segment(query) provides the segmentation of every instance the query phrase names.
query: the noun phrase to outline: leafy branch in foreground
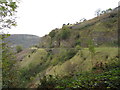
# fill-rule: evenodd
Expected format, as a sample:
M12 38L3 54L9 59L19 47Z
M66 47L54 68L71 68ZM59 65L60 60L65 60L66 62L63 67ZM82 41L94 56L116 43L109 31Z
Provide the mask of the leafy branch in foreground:
M16 17L15 16L16 10L18 6L17 5L17 1L13 2L12 0L2 0L4 1L0 1L0 30L7 28L11 28L11 26L16 26L16 20L15 22Z
M1 53L0 57L3 57L0 59L2 59L0 67L2 68L2 87L4 88L17 87L18 83L18 72L16 68L15 67L15 63L16 63L13 50L11 50L11 49L5 41L5 38L11 35L9 34L5 34L4 30L9 29L13 26L16 26L16 20L15 22L16 17L15 16L16 10L18 6L17 7L17 2L16 0L12 1L14 0L1 0L0 3L0 45Z

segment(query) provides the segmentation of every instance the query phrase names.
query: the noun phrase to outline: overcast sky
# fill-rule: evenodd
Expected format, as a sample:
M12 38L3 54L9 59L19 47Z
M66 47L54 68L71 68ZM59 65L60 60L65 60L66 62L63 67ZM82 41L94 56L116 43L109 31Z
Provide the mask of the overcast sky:
M17 20L18 26L14 28L12 28L9 32L13 34L31 34L40 36L44 36L44 35L49 33L49 32L55 28L59 28L62 27L63 24L71 23L72 24L76 22L79 22L81 18L86 18L87 20L92 18L95 17L95 11L100 8L101 10L105 10L109 8L114 8L118 6L118 1L120 0L22 0L19 5L17 16L18 17Z

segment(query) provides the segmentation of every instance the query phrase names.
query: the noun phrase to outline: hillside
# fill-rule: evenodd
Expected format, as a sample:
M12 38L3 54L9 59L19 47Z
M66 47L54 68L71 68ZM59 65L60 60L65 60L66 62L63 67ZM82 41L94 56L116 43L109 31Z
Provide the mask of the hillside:
M41 39L42 43L40 43L40 47L44 47L59 48L74 48L77 46L75 45L80 45L82 47L86 47L88 46L88 42L89 40L93 41L95 46L99 47L100 46L116 46L118 45L117 41L118 37L118 29L117 31L118 25L117 27L118 21L117 8L112 11L108 13L103 14L90 20L86 20L82 22L80 22L76 24L63 25L63 27L59 29L52 30L49 34L45 36Z
M18 88L51 88L72 88L99 89L106 89L111 88L119 89L120 87L120 62L118 50L118 23L119 17L118 9L119 7L116 8L108 12L101 14L98 16L90 20L86 20L82 22L78 22L77 24L73 24L63 25L62 28L53 30L47 35L44 35L46 36L40 38L40 41L38 47L33 47L26 49L21 52L16 54L17 60L18 58L17 63L16 65L19 72L20 73L19 78Z
M13 47L20 45L21 46L24 48L29 48L31 46L39 44L37 43L40 42L40 37L34 35L22 34L12 34L11 36L7 38L7 42L9 42L9 44Z

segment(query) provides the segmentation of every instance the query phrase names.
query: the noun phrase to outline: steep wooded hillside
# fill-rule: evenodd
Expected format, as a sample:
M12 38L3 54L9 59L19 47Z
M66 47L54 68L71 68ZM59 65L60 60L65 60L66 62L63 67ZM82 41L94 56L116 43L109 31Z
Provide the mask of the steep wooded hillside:
M90 20L86 20L82 22L76 23L78 24L73 24L63 25L63 27L59 29L52 30L49 34L41 38L42 43L40 43L40 47L57 48L74 48L78 45L80 45L82 47L88 47L88 41L92 40L91 41L95 44L94 45L98 47L101 46L117 46L118 36L118 8L116 8L111 11L107 13L102 14Z
M100 88L104 89L109 88L114 88L118 89L120 85L120 77L119 79L120 73L119 75L120 69L120 62L118 50L118 23L119 17L118 8L116 8L108 12L100 15L90 20L88 20L74 24L63 25L63 27L59 29L52 30L49 34L42 37L38 47L32 47L21 52L16 54L17 58L19 59L17 65L19 70L21 74L20 75L19 87L40 88L71 88L69 87L76 88L83 88L90 89L95 88L93 89Z

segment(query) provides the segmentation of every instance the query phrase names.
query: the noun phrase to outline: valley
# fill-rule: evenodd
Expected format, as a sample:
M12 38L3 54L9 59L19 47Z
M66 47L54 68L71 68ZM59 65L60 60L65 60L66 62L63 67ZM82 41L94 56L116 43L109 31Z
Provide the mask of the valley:
M42 89L40 88L54 89L58 89L56 88L63 89L72 88L93 89L111 89L116 88L114 89L119 90L120 86L120 55L118 50L119 46L118 29L118 22L120 19L119 7L117 7L112 10L111 9L107 9L106 12L99 15L89 20L85 20L81 22L78 22L74 24L63 24L62 28L57 28L53 30L48 34L42 37L33 36L29 35L22 35L18 38L15 38L19 35L12 35L16 37L14 38L10 37L9 39L13 41L14 40L15 46L16 45L20 44L24 47L26 47L22 50L14 53L15 57L15 66L11 69L16 70L15 76L16 75L15 79L11 76L14 81L16 80L16 82L11 82L14 87L17 88L35 88ZM107 12L109 10L111 11ZM24 41L23 39L24 36Z

